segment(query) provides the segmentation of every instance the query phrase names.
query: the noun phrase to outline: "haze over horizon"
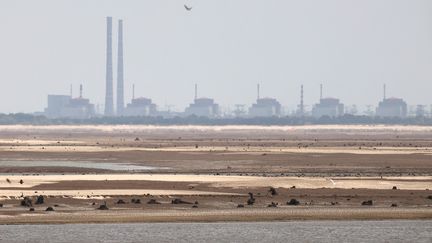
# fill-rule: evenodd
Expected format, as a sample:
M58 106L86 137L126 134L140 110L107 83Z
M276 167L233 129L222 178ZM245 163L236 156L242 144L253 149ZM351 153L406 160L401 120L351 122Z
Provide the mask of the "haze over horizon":
M405 1L401 0L363 1L345 0L271 1L249 0L228 1L190 0L145 1L85 0L68 1L60 0L18 1L0 1L0 28L2 35L0 42L0 64L1 68L0 113L43 111L47 94L68 94L70 84L74 85L74 96L78 95L78 84L84 85L84 97L90 98L92 103L103 105L105 92L106 16L113 16L113 39L114 67L116 67L117 19L124 19L125 102L130 102L132 82L136 84L136 96L150 97L162 110L166 104L173 105L175 110L181 110L193 100L194 84L199 83L199 96L210 97L223 106L232 106L236 104L252 104L256 97L256 84L261 83L261 96L277 98L284 106L293 107L299 103L299 92L301 83L305 85L305 103L310 106L319 100L319 83L324 84L324 96L338 97L345 104L376 105L382 97L382 84L387 83L387 95L404 98L409 104L432 104L432 1L424 0ZM186 3L194 8L189 12L182 7Z

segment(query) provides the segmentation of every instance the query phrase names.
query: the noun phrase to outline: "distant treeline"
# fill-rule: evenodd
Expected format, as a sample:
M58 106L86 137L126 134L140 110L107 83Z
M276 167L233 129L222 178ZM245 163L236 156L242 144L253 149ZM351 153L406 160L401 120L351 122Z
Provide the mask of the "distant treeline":
M320 118L306 117L295 117L291 116L283 117L268 117L246 118L212 118L192 116L186 117L162 118L164 117L96 117L88 119L74 119L64 118L50 119L44 116L20 113L15 114L0 114L0 125L13 125L17 124L28 125L77 125L81 124L90 125L101 125L105 124L110 125L114 125L118 124L129 125L133 124L140 125L288 125L325 124L361 124L370 125L374 124L411 125L432 125L432 118L426 117L390 118L363 116L346 115L339 117L329 117L325 116Z

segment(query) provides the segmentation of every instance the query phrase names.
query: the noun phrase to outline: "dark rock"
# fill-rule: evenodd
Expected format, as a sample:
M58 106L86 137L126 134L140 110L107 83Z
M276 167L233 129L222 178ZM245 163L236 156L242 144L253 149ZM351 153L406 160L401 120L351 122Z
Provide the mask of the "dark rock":
M269 192L270 192L272 196L278 195L278 194L275 188L271 187L270 186Z
M196 202L193 204L198 205L199 204L198 201L194 201Z
M21 202L21 206L32 207L33 205L32 206L32 202L31 198L28 197L24 197L23 201L22 199Z
M93 206L97 204L95 203L94 201L92 204Z
M141 204L141 200L139 199L135 199L133 203L137 204Z
M397 207L399 206L395 203L393 203L392 202L391 207Z
M432 200L432 195L430 195L426 198Z
M178 199L173 199L171 203L174 204L193 204L190 202L184 201L181 199L176 198Z
M35 204L39 205L37 204L43 204L44 202L44 197L41 195L39 195L36 200Z
M192 208L198 208L198 205L193 205Z
M239 204L238 203L237 208L244 208L244 205L243 204Z
M0 203L0 208L4 207L2 206L4 205Z
M249 195L249 199L247 201L247 205L253 205L255 203L255 199L253 195L254 194L250 192L248 193Z
M394 187L393 185L392 190L397 190L398 189L395 185Z
M297 186L292 186L291 189L295 189L296 187Z
M273 208L277 207L278 203L272 202L267 206L269 207L273 207Z
M45 211L54 211L54 208L52 207L47 207Z
M369 206L373 205L373 201L371 200L366 200L368 201L363 201L361 205L365 206Z
M125 204L125 201L121 199L120 198L117 202L117 204Z
M301 203L296 199L292 199L286 203L288 204L286 205L298 205Z
M136 136L135 141L139 141L141 140L137 137Z
M146 203L149 204L162 204L159 202L155 199L151 199Z
M24 183L22 179L18 182L21 184L23 184Z
M104 204L100 205L98 209L97 207L98 210L107 210L110 208L108 208L105 200Z
M30 208L29 211L32 212L36 210L34 208Z

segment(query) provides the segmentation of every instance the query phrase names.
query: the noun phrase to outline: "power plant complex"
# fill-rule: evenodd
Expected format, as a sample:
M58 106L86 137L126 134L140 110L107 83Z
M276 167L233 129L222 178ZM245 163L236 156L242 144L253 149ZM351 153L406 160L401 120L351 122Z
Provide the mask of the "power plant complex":
M318 118L323 117L340 117L347 113L344 104L339 99L330 97L323 97L323 84L320 85L320 91L319 102L311 107L310 111L305 110L304 98L304 88L301 84L300 91L300 102L295 111L290 113L283 110L281 103L276 98L264 97L260 97L260 84L257 85L257 95L256 102L249 107L247 111L221 112L220 106L212 98L198 97L198 85L195 83L195 95L192 103L182 112L160 111L150 98L142 97L135 97L135 85L133 85L133 93L131 102L125 106L124 93L124 85L123 20L118 20L117 53L117 67L116 92L114 92L113 65L113 21L112 17L107 17L106 22L106 57L105 90L105 102L103 110L95 109L95 105L91 103L89 99L83 97L83 86L80 85L79 97L72 97L72 87L69 95L48 95L48 104L43 113L46 116L50 118L62 118L85 119L93 117L98 117L131 116L135 117L154 116L168 117L179 116L193 116L214 118L235 116L250 117L264 117L299 116L310 116ZM398 117L403 118L408 116L408 107L406 102L400 98L386 98L386 86L384 84L384 95L383 100L379 102L375 111L368 114L382 117ZM417 106L416 115L425 115L423 106ZM116 102L114 102L114 93L116 93ZM242 107L245 105L237 105L237 107Z

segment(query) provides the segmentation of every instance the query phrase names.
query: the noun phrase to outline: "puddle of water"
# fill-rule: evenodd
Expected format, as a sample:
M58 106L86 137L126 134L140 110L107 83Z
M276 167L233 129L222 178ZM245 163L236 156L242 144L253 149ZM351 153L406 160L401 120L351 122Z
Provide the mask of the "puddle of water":
M146 171L160 169L168 169L164 167L144 166L126 163L112 163L102 162L80 161L0 161L0 166L3 167L71 167L80 168L97 169L119 171Z

